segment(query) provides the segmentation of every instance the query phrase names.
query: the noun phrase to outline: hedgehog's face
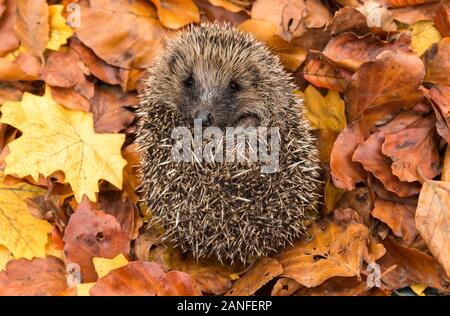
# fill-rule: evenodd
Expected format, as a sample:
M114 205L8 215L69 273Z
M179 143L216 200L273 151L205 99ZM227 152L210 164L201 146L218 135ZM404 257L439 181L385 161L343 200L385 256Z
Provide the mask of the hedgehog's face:
M193 125L194 119L200 119L204 126L215 126L221 128L232 126L257 126L263 120L261 116L265 114L266 101L264 96L260 94L258 87L260 83L262 70L257 68L257 63L249 57L249 53L244 51L232 51L233 43L228 43L229 48L223 48L224 43L214 42L214 39L209 39L209 43L205 41L200 43L201 51L197 51L193 44L188 45L178 44L175 50L169 51L169 55L166 60L171 76L169 80L174 90L180 92L173 94L175 99L171 102L176 105L183 117Z

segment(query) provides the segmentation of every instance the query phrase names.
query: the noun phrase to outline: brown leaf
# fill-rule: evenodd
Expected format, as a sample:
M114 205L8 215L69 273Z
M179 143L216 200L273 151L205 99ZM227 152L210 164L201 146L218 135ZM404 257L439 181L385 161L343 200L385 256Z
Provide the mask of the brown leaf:
M303 288L298 291L295 296L302 296L363 296L370 295L370 289L367 284L367 280L356 277L333 277L323 283L317 287L313 288Z
M138 169L140 166L140 154L137 148L137 144L134 143L124 148L122 154L123 158L127 161L127 165L124 168L124 175L123 188L134 202L138 202L138 197L136 191L140 184L140 179L138 176Z
M298 242L292 247L286 249L277 257L284 270L282 276L294 279L299 283L307 287L314 287L319 285L329 278L336 276L359 276L362 262L362 257L365 249L368 236L368 230L364 225L352 222L347 225L340 225L332 222L323 232L318 224L314 224L310 230L311 235L315 238L311 241L302 241Z
M218 295L222 295L232 286L231 277L232 274L236 273L233 268L222 264L216 260L212 259L195 260L191 255L185 257L179 252L177 252L172 255L171 261L172 269L188 273L195 281L203 293Z
M65 230L64 239L65 245L64 249L66 257L69 262L79 264L81 268L81 274L83 283L92 282L98 278L92 260L93 257L99 257L111 259L122 253L128 255L130 248L130 239L127 233L123 231L119 223L115 217L107 214L99 210L94 209L91 203L85 198L77 207L75 212L71 217Z
M305 67L303 71L303 76L307 81L311 82L314 86L326 88L339 91L341 92L344 91L348 84L352 75L352 73L346 70L334 67L328 64L327 62L313 59L308 62Z
M14 30L22 45L33 55L37 57L43 58L43 53L49 39L50 28L49 23L49 9L46 0L22 0L17 2L17 12Z
M393 173L402 181L406 181L410 182L417 181L423 181L423 179L431 179L441 173L441 168L436 139L435 120L434 115L429 115L418 122L400 131L386 134L384 142L382 146L382 152L393 160L391 168Z
M3 13L0 17L0 57L16 49L19 45L19 41L14 32L14 26L16 17L15 12L16 14L16 0L6 0L4 5L6 5L5 11Z
M443 37L449 37L450 35L450 8L442 3L436 11L436 16L435 14L434 22L435 26Z
M249 19L249 15L246 11L232 12L224 8L213 5L207 0L195 0L195 2L202 12L203 11L206 17L210 21L216 21L220 23L229 23L233 25L239 24L243 22L248 19Z
M31 81L39 79L39 74L41 67L40 60L36 57L25 53L21 53L12 61L7 58L0 58L0 80L7 81Z
M422 99L422 94L418 89L424 75L424 65L418 56L412 53L385 51L377 56L375 60L363 64L353 76L349 86L345 92L345 96L348 106L349 121L352 122L366 115L371 115L373 121L376 121L393 111L404 107L414 105Z
M388 225L396 236L403 238L409 246L411 245L416 238L418 234L414 218L415 212L416 207L409 205L397 203L380 199L376 199L374 208L372 211L372 216L380 220Z
M437 0L386 0L388 4L389 4L393 7L400 7L417 5L429 3L439 1Z
M340 34L346 32L352 32L356 34L363 35L368 33L371 31L367 25L367 21L365 16L353 7L347 6L338 10L335 14L331 23L328 27L333 34Z
M94 128L97 133L109 133L118 132L129 126L135 117L133 113L125 108L126 107L136 106L138 103L138 99L134 94L128 93L123 93L120 89L105 87L97 87L94 97L90 100L91 104L90 110L94 113Z
M384 133L380 132L371 135L366 141L358 146L353 155L352 160L361 163L365 170L369 171L378 179L382 182L386 189L393 192L402 197L410 196L416 194L420 191L420 183L414 183L402 182L392 173L391 168L392 160L388 157L383 155L382 150L381 152L382 145L385 139Z
M127 2L108 0L81 0L81 26L75 30L78 37L83 43L94 51L96 55L112 65L124 68L144 68L150 64L154 58L162 48L162 41L164 36L164 32L159 22L156 18L156 13L150 3L139 1ZM130 30L133 30L131 37Z
M296 292L296 291L302 287L299 283L292 279L288 278L280 278L275 284L271 292L271 296L290 296Z
M82 43L78 38L75 37L70 40L70 46L79 56L84 63L89 69L92 74L99 79L111 85L117 85L122 83L120 75L120 68L115 67L110 65L100 58L89 48Z
M165 273L161 266L152 262L145 262L135 261L129 263L125 266L114 270L98 280L94 286L90 290L90 296L161 296L165 295L180 296L202 295L200 291L195 283L187 273L176 271L172 271Z
M259 258L254 264L251 269L242 276L235 282L230 290L225 294L228 296L249 296L255 294L255 292L275 277L279 276L283 273L283 269L278 260L271 258Z
M433 20L435 16L436 11L440 4L438 1L437 1L417 6L413 6L396 8L390 10L395 20L405 24L411 25L420 21L427 20ZM448 3L448 0L443 1Z
M59 104L67 108L80 111L89 112L90 106L89 100L84 96L73 89L72 88L50 87L51 94L53 99Z
M24 259L12 260L8 262L5 270L0 272L0 296L54 296L67 289L65 268L64 263L60 260L51 256L44 258L35 258L31 260Z
M397 43L391 43L381 40L373 34L368 34L364 36L360 37L353 33L344 33L335 37L328 43L323 52L323 54L331 64L339 67L343 67L353 71L357 71L362 64L370 61L374 61L379 54L384 51L390 51L394 52L399 51L408 51L408 47Z
M46 83L52 86L67 88L74 87L85 82L85 77L81 67L82 63L77 54L74 51L70 50L66 53L57 51L58 52L51 52L48 57L45 66L43 67L41 77Z
M446 86L439 85L435 85L426 93L427 97L432 101L433 108L435 112L436 116L436 126L438 134L442 137L450 144L450 87Z
M160 20L163 25L169 28L174 29L178 29L188 24L193 23L198 23L200 20L200 14L198 8L192 0L150 0L156 7L158 11L158 15Z
M354 189L356 183L365 181L366 176L362 167L360 164L353 161L352 157L358 145L364 141L364 136L360 126L357 122L348 126L340 133L334 144L331 154L330 160L331 174L334 184L339 188L349 190Z
M419 200L415 219L418 231L427 244L435 259L439 262L446 272L447 277L450 277L450 235L449 231L450 223L450 182L438 181L425 181L419 197Z
M428 82L445 85L450 85L450 76L448 75L450 72L450 61L449 57L450 45L450 37L446 37L441 39L440 43L434 44L425 54L426 74L424 80Z
M414 248L410 248L398 245L389 238L386 238L383 243L387 251L386 255L376 262L381 265L381 278L383 282L393 290L405 287L415 283L421 283L434 288L444 291L448 291L448 286L441 276L441 271L436 261L430 256Z

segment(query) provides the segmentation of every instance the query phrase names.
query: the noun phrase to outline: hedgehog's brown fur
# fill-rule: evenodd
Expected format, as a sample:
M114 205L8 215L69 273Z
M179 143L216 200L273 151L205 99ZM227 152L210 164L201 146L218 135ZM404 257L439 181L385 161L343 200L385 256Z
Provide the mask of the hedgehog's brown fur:
M212 24L193 27L168 43L167 50L150 69L145 84L145 91L141 97L141 107L137 141L142 152L141 165L142 189L147 206L161 221L165 230L165 240L169 240L186 251L191 251L196 258L214 256L223 261L245 261L265 255L282 247L305 233L305 227L314 217L318 206L320 181L318 156L308 122L303 118L301 101L293 94L294 88L289 77L284 71L277 57L271 54L267 48L252 36L225 25ZM279 127L281 138L281 147L279 160L280 172L269 174L260 173L260 163L178 163L171 160L171 133L174 127L190 124L180 108L184 96L183 81L192 68L204 86L238 77L244 87L235 101L237 105L229 117L229 122L236 122L236 118L246 114L257 116L261 126ZM257 75L257 82L252 82L252 77Z

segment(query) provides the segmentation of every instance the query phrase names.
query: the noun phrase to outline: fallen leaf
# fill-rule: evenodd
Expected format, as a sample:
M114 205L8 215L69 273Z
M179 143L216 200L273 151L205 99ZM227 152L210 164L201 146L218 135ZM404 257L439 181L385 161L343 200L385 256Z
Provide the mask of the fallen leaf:
M433 44L439 42L441 37L437 29L433 25L433 21L420 21L410 26L411 33L411 49L415 52L420 56Z
M55 296L67 289L65 267L62 261L54 257L47 257L45 258L35 258L31 260L22 259L9 261L4 271L0 272L0 296Z
M359 124L355 123L348 126L341 132L335 142L331 153L330 160L331 174L334 185L339 188L349 190L353 190L356 183L365 181L366 176L362 167L359 163L353 161L352 157L356 149L364 140L364 136Z
M447 5L441 4L436 11L436 16L435 14L434 22L435 26L443 37L449 37L450 35L450 9Z
M292 279L288 278L279 278L277 282L275 284L271 292L271 296L289 296L293 294L299 289L302 287L299 283Z
M227 10L235 13L238 12L242 10L244 10L244 8L236 4L232 1L228 0L208 0L211 4L225 8Z
M347 225L340 225L332 222L323 232L317 224L313 225L309 233L315 238L311 241L302 241L298 242L292 247L286 249L277 256L278 259L284 270L282 277L288 277L309 288L318 286L331 277L340 276L359 276L361 267L363 253L365 249L368 236L368 230L363 224L351 223Z
M62 12L65 6L62 5L49 5L49 11L50 33L49 40L46 45L46 48L51 50L58 51L60 47L66 44L68 39L72 36L74 32L66 23L66 19L62 16Z
M110 272L115 269L128 265L128 261L123 254L118 255L112 259L96 257L92 258L94 266L99 278L101 278L105 276Z
M303 70L303 75L304 79L310 82L316 87L322 87L341 92L344 91L348 84L352 75L352 73L344 69L336 68L323 61L313 59L309 61L306 65Z
M16 259L23 257L29 259L36 257L46 257L45 246L48 241L48 234L52 231L52 226L46 221L34 218L29 212L25 200L43 193L46 191L41 188L21 182L11 186L3 185L5 173L0 169L0 203L0 245L6 246Z
M64 239L65 244L64 251L68 262L78 264L81 272L81 282L86 283L96 281L98 276L92 261L94 257L99 257L112 259L120 254L128 254L130 249L130 238L123 232L119 223L115 217L98 210L94 209L92 203L85 199L80 203L71 217L65 230Z
M254 264L251 269L242 276L235 282L230 290L225 294L228 296L250 296L254 294L259 289L275 277L279 276L283 273L283 269L278 260L271 258L259 258Z
M373 134L365 141L357 147L352 157L353 161L361 163L365 170L371 172L375 177L381 181L386 189L397 194L398 196L405 197L417 194L420 190L420 183L414 183L402 182L398 177L393 174L391 169L392 161L389 157L382 154L382 145L385 140L385 135L381 132Z
M39 73L41 69L41 65L39 59L36 57L25 53L21 53L13 59L7 58L9 57L0 58L0 80L7 81L31 81L39 79Z
M249 13L246 11L233 12L222 7L213 5L207 0L195 0L196 5L198 6L202 13L201 18L203 18L203 12L205 18L209 21L216 21L219 23L228 23L232 25L236 25L243 22L249 18ZM214 0L217 1L222 1L220 0Z
M340 34L346 32L352 32L359 35L363 35L368 33L371 31L367 25L367 21L365 16L360 12L354 8L350 6L346 6L341 8L335 13L333 18L329 26L326 27L330 29L332 34Z
M55 87L49 86L52 98L55 102L69 109L80 111L89 112L90 108L90 103L88 99L84 96L76 91L72 88L67 88Z
M50 27L49 24L49 7L46 0L22 0L17 2L17 12L14 30L21 43L26 49L29 52L33 55L42 59L45 48L49 40Z
M162 24L167 27L173 29L178 29L188 24L193 23L198 23L200 20L200 14L198 8L192 0L150 0L156 6L159 18Z
M109 0L81 0L80 3L81 20L82 22L80 27L75 30L78 37L83 43L94 51L97 55L108 63L112 65L124 68L143 68L147 67L162 49L162 41L164 38L164 32L159 22L156 18L156 13L151 4L143 1L138 1L128 2ZM130 30L133 30L133 36L130 36Z
M393 19L393 14L383 4L376 0L370 0L366 1L362 1L363 5L358 6L356 9L362 13L366 17L367 21L367 25L372 28L379 28L387 32L395 31L397 29Z
M447 146L446 152L445 154L443 170L441 178L441 182L442 181L450 182L450 146Z
M388 4L389 4L394 7L400 7L418 5L432 2L436 2L438 0L386 0Z
M81 201L84 193L91 201L95 201L98 190L98 179L105 179L118 188L122 187L122 171L127 162L121 157L120 149L124 140L124 135L110 134L96 134L93 130L93 120L91 116L83 112L69 110L57 104L51 97L49 88L43 97L25 93L21 102L7 102L3 104L1 122L11 125L22 131L22 136L8 144L10 151L5 160L7 165L5 174L15 174L20 177L31 176L37 181L39 174L47 176L58 170L64 171L66 182L70 184L77 201Z
M96 283L90 290L91 296L160 296L196 296L201 295L200 290L187 273L176 271L171 271L166 274L158 264L151 262L144 262L136 261L129 263L125 266L114 270L104 277L99 279Z
M422 94L418 89L424 75L424 65L418 56L414 54L397 51L398 52L384 51L378 55L374 61L370 61L362 65L359 69L353 76L345 93L345 98L347 102L349 121L353 122L365 115L369 115L373 116L372 120L378 120L394 110L414 105L423 98Z
M424 292L424 291L427 287L427 285L423 284L414 284L410 286L410 287L416 295L421 296L426 296Z
M418 122L400 131L386 134L382 147L382 152L391 158L393 162L391 167L393 174L397 176L401 181L406 181L410 182L417 181L421 182L425 179L431 179L441 173L441 168L439 155L436 141L435 118L431 115L424 118Z
M67 53L61 52L52 52L49 54L45 65L42 69L41 77L48 85L52 86L69 88L81 84L86 80L80 64L81 62L76 53L72 51L68 51Z
M14 27L16 16L16 0L6 0L5 3L6 7L4 13L0 17L0 57L12 51L19 47L19 41L14 32Z
M372 216L380 220L385 223L391 228L393 233L397 236L403 238L409 246L412 244L416 238L418 234L414 218L416 210L415 206L397 203L380 199L376 199L374 208L371 212Z
M424 81L439 84L446 85L450 85L450 76L447 75L450 73L450 61L448 55L449 50L450 52L450 37L444 37L438 44L434 44L428 51L425 55L426 73Z
M303 288L299 290L296 294L296 296L366 296L370 295L371 288L367 284L367 280L354 277L333 277L316 287L312 288Z
M425 181L419 197L418 205L415 218L417 229L422 237L425 241L434 257L441 265L445 270L447 277L450 277L450 236L449 232L450 222L450 182L438 181Z
M4 270L5 270L6 266L9 261L14 259L14 258L10 251L5 247L1 245L0 246L0 272Z

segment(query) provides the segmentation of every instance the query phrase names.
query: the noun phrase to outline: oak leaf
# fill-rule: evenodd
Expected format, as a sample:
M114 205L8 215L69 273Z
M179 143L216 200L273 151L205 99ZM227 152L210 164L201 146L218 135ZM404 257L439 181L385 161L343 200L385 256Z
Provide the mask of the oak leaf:
M43 98L26 92L21 102L6 102L1 109L2 113L1 122L11 125L22 131L22 136L8 144L10 152L5 160L7 165L5 174L15 174L20 177L31 176L37 181L39 174L47 176L59 170L63 171L65 175L65 181L70 184L77 201L81 201L84 193L91 201L95 201L98 190L98 179L105 179L120 189L122 185L122 169L127 163L121 156L120 149L124 141L124 135L110 134L96 134L93 129L93 121L92 116L86 113L67 109L59 105L51 98L48 88Z
M331 222L323 232L318 224L314 224L311 229L311 234L315 238L311 241L301 241L297 243L292 247L286 249L277 257L284 270L282 276L290 278L307 287L314 287L319 285L329 278L337 276L359 276L364 252L368 236L368 229L364 225L352 222L347 225L342 225Z
M45 257L45 247L48 241L48 234L52 231L52 226L46 221L34 218L29 212L25 200L43 193L46 191L38 187L21 182L11 186L3 185L5 173L0 169L0 244L6 247L13 254L15 258L25 258L30 259L34 257Z
M420 194L415 219L418 231L427 244L435 259L439 262L446 272L447 277L450 277L450 234L449 230L450 224L450 182L440 181L425 181Z

